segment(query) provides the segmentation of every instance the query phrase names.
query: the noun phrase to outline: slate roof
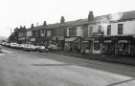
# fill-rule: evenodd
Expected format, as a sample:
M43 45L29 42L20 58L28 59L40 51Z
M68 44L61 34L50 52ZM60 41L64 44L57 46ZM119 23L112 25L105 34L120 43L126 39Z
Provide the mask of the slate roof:
M105 22L112 21L119 21L128 20L135 19L135 11L129 11L127 12L122 12L111 14L104 15L100 16L96 16L93 21L88 22L88 19L87 18L83 19L81 19L73 21L68 21L62 24L62 23L48 24L47 26L39 25L41 26L36 26L33 28L31 29L33 30L37 30L43 28L51 29L56 28L63 26L70 26L68 27L73 26L74 26L86 24L91 23Z
M44 29L46 27L42 25L39 26L34 26L34 28L28 28L27 31L31 30L35 30Z
M48 29L57 28L63 25L60 23L56 23L54 24L50 24L45 27Z
M135 19L135 11L130 11L126 12L121 12L122 17L118 20L126 20Z
M80 20L70 21L65 23L67 27L68 26L75 26L79 25L88 24L88 19L78 19Z
M125 12L120 12L112 14L108 14L107 16L110 21L119 21L130 20L135 19L135 11L129 11Z

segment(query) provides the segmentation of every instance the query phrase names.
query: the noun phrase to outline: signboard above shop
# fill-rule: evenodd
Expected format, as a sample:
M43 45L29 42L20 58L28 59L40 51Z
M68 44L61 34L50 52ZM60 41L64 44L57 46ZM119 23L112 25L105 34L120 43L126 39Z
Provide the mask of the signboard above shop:
M128 40L119 40L118 43L128 43Z
M112 43L112 40L105 40L104 43Z
M35 38L31 38L30 41L35 41Z

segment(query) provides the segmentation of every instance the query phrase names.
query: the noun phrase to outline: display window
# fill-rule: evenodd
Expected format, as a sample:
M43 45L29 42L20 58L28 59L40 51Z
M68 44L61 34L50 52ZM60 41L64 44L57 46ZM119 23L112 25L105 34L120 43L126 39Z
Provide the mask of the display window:
M100 43L94 43L94 50L100 50Z

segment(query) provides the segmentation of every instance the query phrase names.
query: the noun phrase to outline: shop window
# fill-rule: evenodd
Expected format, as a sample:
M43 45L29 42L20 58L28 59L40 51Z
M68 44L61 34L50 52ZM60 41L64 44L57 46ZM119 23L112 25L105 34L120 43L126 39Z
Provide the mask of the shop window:
M100 43L94 43L94 50L100 50Z
M107 35L111 35L111 25L108 25L107 28Z
M40 35L40 30L38 30L37 33L37 37L41 36Z
M35 36L36 34L36 32L34 31L32 31L32 36Z
M124 34L123 33L123 24L118 24L118 35Z

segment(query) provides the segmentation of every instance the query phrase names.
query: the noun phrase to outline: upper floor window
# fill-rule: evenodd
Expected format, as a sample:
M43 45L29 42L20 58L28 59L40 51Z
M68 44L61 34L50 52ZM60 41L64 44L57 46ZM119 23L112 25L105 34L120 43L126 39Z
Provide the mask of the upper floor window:
M101 34L102 32L102 26L100 24L98 27L98 32L96 33Z
M50 30L47 30L47 37L51 37L52 33Z
M69 28L67 28L66 31L66 36L69 36Z
M119 35L123 34L123 24L118 24L118 33Z
M32 35L31 31L27 31L27 36L32 36Z
M81 26L78 26L76 30L76 36L80 36L83 37L83 31Z
M36 34L36 32L34 31L32 31L32 36L35 36Z
M45 31L44 30L40 30L40 36L42 36L43 37L45 33Z
M107 35L111 35L111 25L108 25L107 28Z
M38 37L40 36L40 30L38 30L35 32L35 36Z
M76 28L74 27L70 27L69 30L69 36L76 36Z
M89 30L89 34L92 34L93 30L93 27L90 27Z

